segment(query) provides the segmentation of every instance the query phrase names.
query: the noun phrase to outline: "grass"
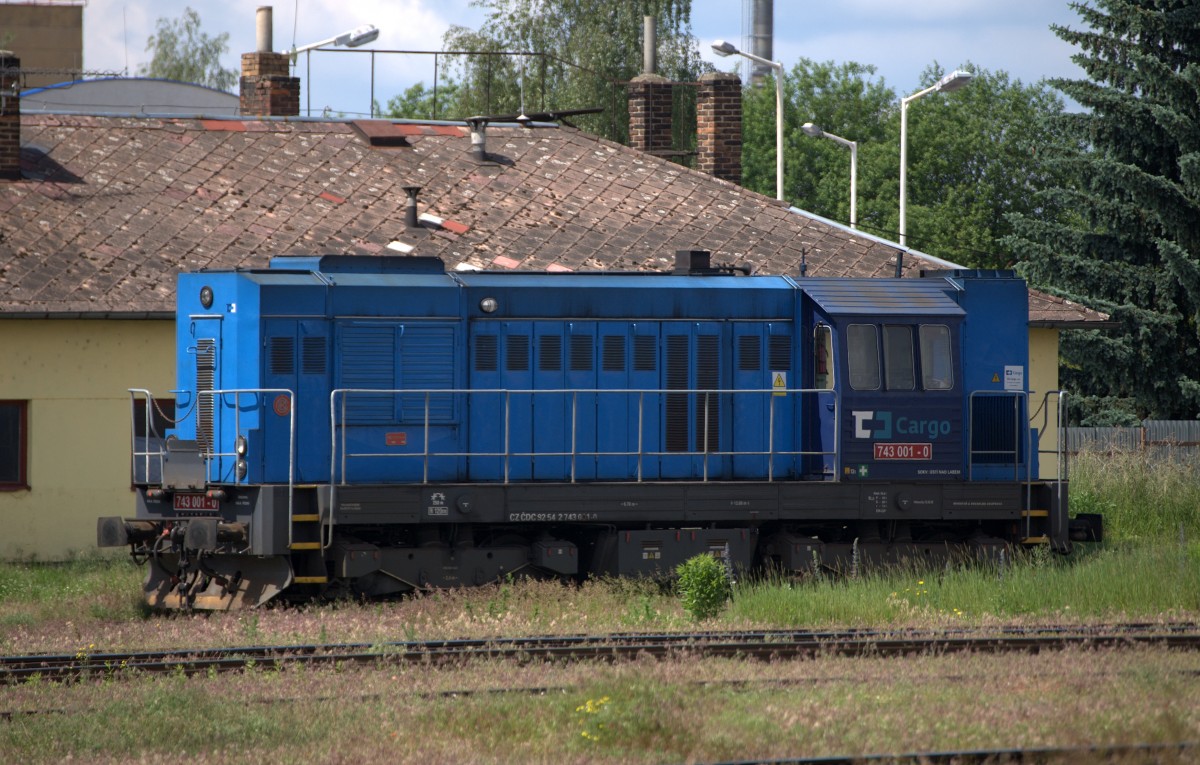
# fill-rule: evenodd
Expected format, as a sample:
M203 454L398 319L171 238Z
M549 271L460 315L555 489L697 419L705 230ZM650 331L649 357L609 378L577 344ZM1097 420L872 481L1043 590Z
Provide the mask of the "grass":
M0 726L0 749L17 762L99 761L280 762L658 762L717 761L935 750L1171 742L1197 738L1200 728L1199 654L1146 650L1067 651L1012 658L987 655L924 656L901 660L832 657L776 663L722 659L643 660L612 665L548 663L522 667L495 660L457 667L395 666L349 670L261 670L221 677L150 676L134 682L34 683L6 690L5 709L67 710L65 714L18 716Z

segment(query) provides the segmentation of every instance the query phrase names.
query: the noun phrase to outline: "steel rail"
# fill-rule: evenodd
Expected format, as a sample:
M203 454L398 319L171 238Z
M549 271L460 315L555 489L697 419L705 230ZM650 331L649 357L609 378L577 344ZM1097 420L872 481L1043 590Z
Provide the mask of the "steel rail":
M291 665L328 665L402 662L461 663L479 659L540 660L622 660L644 655L659 656L686 655L778 659L828 655L851 656L892 656L971 651L981 653L1023 652L1028 653L1072 647L1101 648L1149 645L1174 649L1200 650L1200 629L1194 624L1165 625L1129 624L1099 628L1083 627L1014 628L983 631L911 632L877 630L722 632L664 634L624 634L589 636L563 636L241 647L124 653L108 652L0 657L0 685L37 678L69 681L97 676L111 676L129 672L182 672L189 675L249 669L264 664L281 668Z

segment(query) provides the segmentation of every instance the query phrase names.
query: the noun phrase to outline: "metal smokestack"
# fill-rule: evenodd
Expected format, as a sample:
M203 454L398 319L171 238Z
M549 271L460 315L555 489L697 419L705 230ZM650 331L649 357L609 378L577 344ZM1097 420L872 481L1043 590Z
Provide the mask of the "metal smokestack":
M773 0L754 0L751 42L751 53L767 60L774 60L773 51ZM773 73L771 68L760 64L754 64L752 71L752 84L759 85L765 77Z
M256 52L265 53L273 51L273 6L258 6L256 14Z
M409 228L417 228L419 225L417 197L422 187L418 186L404 186L403 189L407 195L407 199L405 207L406 226Z
M657 46L655 17L647 15L643 17L643 26L644 30L643 41L643 74L655 74L657 69L656 56Z

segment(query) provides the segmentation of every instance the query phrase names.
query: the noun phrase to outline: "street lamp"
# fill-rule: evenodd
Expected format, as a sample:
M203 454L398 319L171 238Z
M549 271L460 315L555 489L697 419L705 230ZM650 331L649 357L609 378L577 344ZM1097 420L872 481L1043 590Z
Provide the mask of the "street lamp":
M801 128L804 133L811 137L824 137L849 148L851 153L850 198L850 227L856 230L856 205L857 143L826 132L821 128L810 122L804 124Z
M907 110L910 103L921 97L934 92L951 92L960 88L969 83L973 77L971 73L961 70L957 70L944 76L934 85L901 99L900 196L899 243L902 247L906 245L906 186L907 144Z
M718 40L712 44L712 50L718 55L725 57L732 55L739 55L758 63L775 69L776 107L777 199L784 200L783 145L784 125L783 100L783 63L771 61L755 55L738 50L736 46L726 41Z
M320 41L293 48L288 52L291 63L294 67L300 52L306 52L306 80L311 83L310 51L327 45L354 48L375 41L379 35L379 30L375 25L367 24ZM306 113L311 116L311 104L309 100L306 107ZM311 87L306 87L309 99L311 98ZM372 95L372 112L374 107L374 100Z
M289 52L294 62L298 53L308 51L328 45L336 46L357 47L372 42L379 37L379 29L373 25L367 24L317 42L297 47L293 47Z

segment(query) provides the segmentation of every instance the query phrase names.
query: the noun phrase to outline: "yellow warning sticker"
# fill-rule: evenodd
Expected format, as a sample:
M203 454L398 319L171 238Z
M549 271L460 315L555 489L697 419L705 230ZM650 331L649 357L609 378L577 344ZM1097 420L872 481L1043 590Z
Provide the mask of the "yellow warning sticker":
M771 371L773 394L775 396L782 396L786 395L787 383L787 372L783 371Z
M1000 378L998 374L999 373L994 373L993 377L991 381L993 383L998 383L1000 382Z

